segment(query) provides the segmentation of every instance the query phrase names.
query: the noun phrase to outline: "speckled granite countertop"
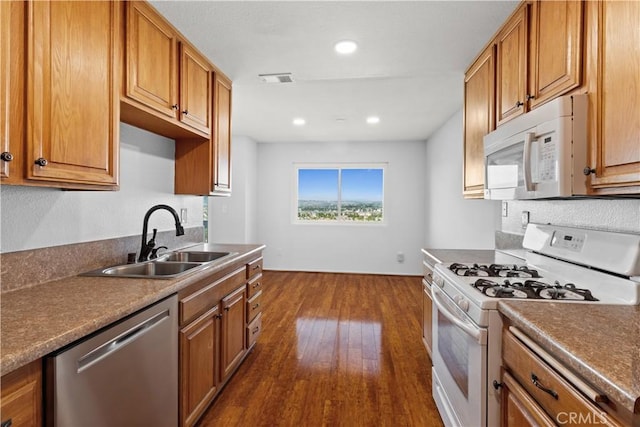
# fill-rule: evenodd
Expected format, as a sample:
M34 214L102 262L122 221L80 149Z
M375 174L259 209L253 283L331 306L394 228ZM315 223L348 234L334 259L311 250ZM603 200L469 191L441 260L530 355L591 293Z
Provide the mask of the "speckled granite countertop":
M434 249L426 248L421 251L431 260L431 264L456 262L465 263L508 263L521 262L524 257L524 250L514 250L508 254L507 253L493 250L473 249Z
M0 302L0 376L5 374L64 346L180 290L201 279L205 275L224 269L243 257L259 253L265 245L211 245L201 244L187 249L229 252L238 252L237 256L231 257L222 262L204 268L199 267L177 279L166 280L76 276L49 282L24 289L3 293Z
M499 304L499 310L510 319L514 326L518 327L560 361L633 414L640 414L640 306L625 306L539 302L521 302L501 300Z

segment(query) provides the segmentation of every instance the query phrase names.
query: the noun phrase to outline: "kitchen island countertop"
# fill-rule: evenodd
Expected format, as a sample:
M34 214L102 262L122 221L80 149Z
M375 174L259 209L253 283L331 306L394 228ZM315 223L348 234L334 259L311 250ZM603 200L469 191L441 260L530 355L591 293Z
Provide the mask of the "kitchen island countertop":
M128 278L75 276L57 280L22 289L3 293L0 300L0 376L63 347L170 295L200 280L206 275L225 269L243 258L247 259L258 254L264 249L264 245L202 244L187 249L238 253L222 262L201 268L176 279L136 279Z
M498 307L501 312L508 317L511 322L534 340L559 361L597 388L636 417L640 417L640 306L583 304L540 302L532 301L528 302L501 300Z

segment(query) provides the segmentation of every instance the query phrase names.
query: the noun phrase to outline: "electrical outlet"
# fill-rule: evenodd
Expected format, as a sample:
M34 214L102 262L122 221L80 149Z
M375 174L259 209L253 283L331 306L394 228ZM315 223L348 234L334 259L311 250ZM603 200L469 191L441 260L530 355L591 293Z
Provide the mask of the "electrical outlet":
M522 211L521 216L521 220L522 228L526 228L529 222L530 211Z
M180 211L180 220L181 224L186 224L187 222L187 209L185 208L181 208Z
M508 215L508 205L507 201L502 201L502 217L507 217Z
M405 259L405 256L403 252L398 252L396 258L398 263L403 263Z

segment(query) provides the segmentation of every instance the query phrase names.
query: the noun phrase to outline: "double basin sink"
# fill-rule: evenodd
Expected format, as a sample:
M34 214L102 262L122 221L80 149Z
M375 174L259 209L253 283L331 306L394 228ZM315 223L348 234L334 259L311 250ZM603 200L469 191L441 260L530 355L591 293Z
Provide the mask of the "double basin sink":
M173 279L182 275L197 267L216 262L221 262L236 253L228 252L183 251L178 251L162 255L153 260L104 268L91 271L82 274L88 276L115 277L146 278Z

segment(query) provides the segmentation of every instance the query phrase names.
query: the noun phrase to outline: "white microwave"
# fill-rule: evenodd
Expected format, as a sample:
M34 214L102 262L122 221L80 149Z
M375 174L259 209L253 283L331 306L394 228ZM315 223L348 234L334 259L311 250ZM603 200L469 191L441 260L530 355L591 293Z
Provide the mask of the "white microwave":
M513 119L484 137L485 181L484 199L510 200L527 199L560 198L586 194L586 178L583 173L583 169L587 163L587 94L578 94L559 97L527 113Z

